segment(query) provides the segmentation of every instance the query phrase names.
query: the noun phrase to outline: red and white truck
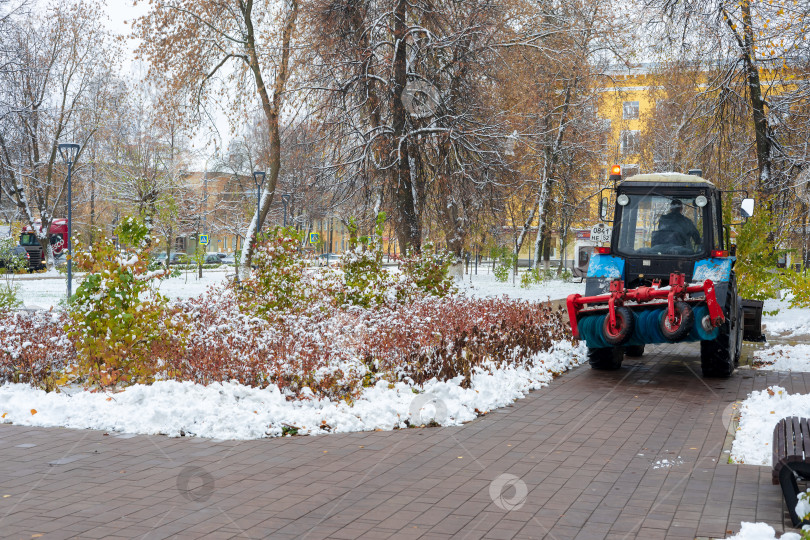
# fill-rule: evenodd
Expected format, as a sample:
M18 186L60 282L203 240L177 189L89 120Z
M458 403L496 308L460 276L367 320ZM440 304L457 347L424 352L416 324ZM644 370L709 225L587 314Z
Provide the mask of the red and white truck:
M45 267L45 254L39 241L38 235L42 230L41 220L37 220L34 224L35 228L28 226L23 227L20 237L20 245L24 247L28 255L29 263L29 268L33 270L40 269ZM67 218L59 218L52 221L49 231L49 239L53 250L54 256L58 256L68 248Z

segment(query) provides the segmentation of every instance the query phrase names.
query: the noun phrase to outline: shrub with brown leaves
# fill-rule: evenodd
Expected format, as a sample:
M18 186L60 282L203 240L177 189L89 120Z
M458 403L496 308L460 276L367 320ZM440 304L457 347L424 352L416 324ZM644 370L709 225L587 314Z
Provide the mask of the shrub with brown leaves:
M271 319L244 312L231 289L213 288L198 298L172 303L171 309L184 327L185 345L153 349L156 377L207 384L233 380L252 387L275 385L291 399L298 397L320 397L351 400L379 380L425 383L431 379L447 380L461 376L466 387L476 369L490 370L508 365L530 365L536 353L549 350L554 343L569 336L562 313L542 304L508 299L482 299L463 297L426 297L398 305L369 308L354 306L325 309L318 305L278 313ZM12 314L0 319L0 382L24 382L50 390L65 367L76 361L76 351L64 332L64 315L44 312Z
M0 383L12 382L17 383L27 383L50 391L56 388L57 380L65 366L76 359L75 348L65 333L64 329L67 318L64 313L47 311L29 312L24 311L7 313L0 317Z

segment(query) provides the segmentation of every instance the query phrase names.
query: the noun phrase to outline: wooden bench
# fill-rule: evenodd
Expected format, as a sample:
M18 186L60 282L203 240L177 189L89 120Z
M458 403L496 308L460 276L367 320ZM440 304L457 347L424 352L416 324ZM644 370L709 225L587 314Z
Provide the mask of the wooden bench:
M780 420L773 432L773 470L772 474L773 484L780 484L794 528L810 523L810 521L802 521L797 515L795 510L798 500L799 490L797 480L810 480L810 426L807 418L789 417Z

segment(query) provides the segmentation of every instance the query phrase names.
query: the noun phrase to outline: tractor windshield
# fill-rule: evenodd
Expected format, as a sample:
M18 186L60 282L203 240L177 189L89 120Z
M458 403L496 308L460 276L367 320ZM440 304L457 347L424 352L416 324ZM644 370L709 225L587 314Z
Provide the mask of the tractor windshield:
M619 204L623 203L619 227L618 251L627 254L666 255L673 256L692 256L703 252L704 211L707 207L706 198L701 196L636 195L624 194L619 197ZM696 204L696 198L703 205Z

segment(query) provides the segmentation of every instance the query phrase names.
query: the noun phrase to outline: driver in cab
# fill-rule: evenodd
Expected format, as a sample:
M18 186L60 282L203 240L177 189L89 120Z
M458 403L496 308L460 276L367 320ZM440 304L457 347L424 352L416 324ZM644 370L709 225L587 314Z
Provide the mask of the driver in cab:
M672 199L668 212L660 217L656 238L653 243L656 244L670 244L684 247L691 250L693 241L695 245L700 245L701 241L701 237L694 223L682 214L683 208L683 202L679 199Z

